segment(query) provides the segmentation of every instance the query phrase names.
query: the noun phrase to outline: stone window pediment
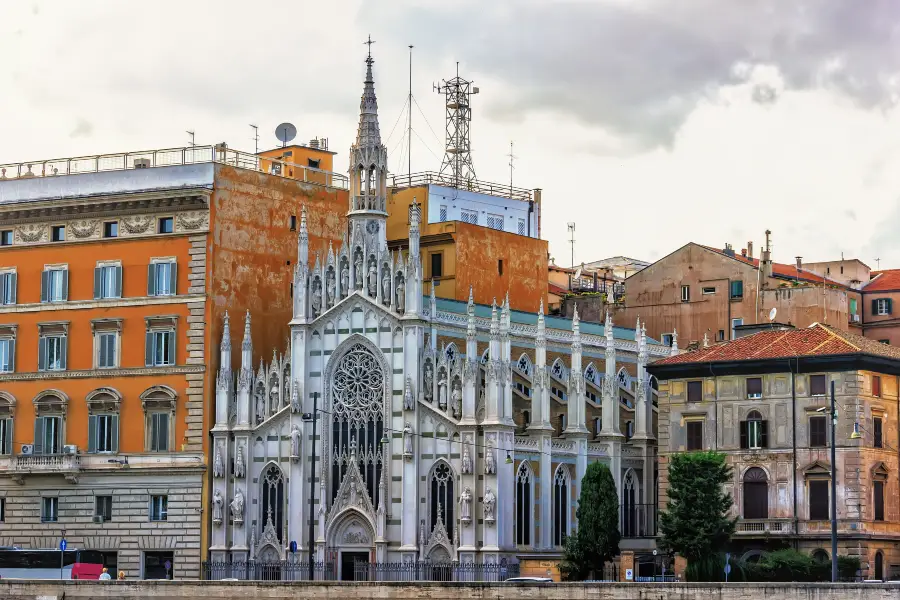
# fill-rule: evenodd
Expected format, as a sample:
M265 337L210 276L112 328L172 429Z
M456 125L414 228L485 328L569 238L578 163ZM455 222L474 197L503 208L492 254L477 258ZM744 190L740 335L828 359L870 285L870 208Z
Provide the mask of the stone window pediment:
M91 321L92 332L120 332L122 327L122 318L105 318L103 319L95 319Z
M177 394L172 388L162 385L157 385L147 389L140 396L142 406L145 411L150 411L175 410L177 398Z
M11 418L15 417L16 398L9 393L0 391L0 419Z
M52 322L38 323L39 330L39 334L43 336L50 335L67 335L69 323L69 321L56 321Z
M113 388L97 388L89 393L86 397L86 401L90 414L111 413L118 413L120 409L122 398L121 394Z
M66 394L58 390L46 390L41 392L34 398L33 403L35 407L36 414L39 416L49 414L60 414L65 415L67 411L67 407L69 399Z
M808 478L815 478L830 477L831 471L831 467L829 463L817 460L811 463L802 469L804 476Z

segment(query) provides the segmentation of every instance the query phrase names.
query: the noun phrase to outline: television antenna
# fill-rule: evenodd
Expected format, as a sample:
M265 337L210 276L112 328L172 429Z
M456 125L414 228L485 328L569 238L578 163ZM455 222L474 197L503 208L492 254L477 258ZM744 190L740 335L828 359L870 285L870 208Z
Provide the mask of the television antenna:
M251 139L254 139L255 143L255 154L258 154L258 140L259 142L258 127L254 124L250 124L249 126L253 129L254 133L254 137Z
M570 238L569 242L571 247L571 262L573 268L574 266L574 255L575 233L575 222L568 222L567 226Z
M510 194L512 197L513 189L513 182L514 160L518 157L513 154L513 141L510 141L510 151L508 155L509 159L510 177Z
M436 92L445 96L446 114L446 148L439 174L452 176L455 187L459 188L461 180L468 184L475 181L476 177L471 156L470 131L471 113L471 96L479 93L480 89L472 85L472 81L459 77L459 62L457 62L457 72L455 77L432 86Z
M287 143L291 141L296 137L297 131L296 127L292 124L287 122L278 125L276 129L276 136L278 140L282 142L282 147L285 147Z
M195 147L195 133L194 131L186 130L186 132L190 137L191 138L190 145L192 148Z
M777 313L777 309L776 307L772 307L772 308L769 312L768 318L770 323L773 323L776 317Z

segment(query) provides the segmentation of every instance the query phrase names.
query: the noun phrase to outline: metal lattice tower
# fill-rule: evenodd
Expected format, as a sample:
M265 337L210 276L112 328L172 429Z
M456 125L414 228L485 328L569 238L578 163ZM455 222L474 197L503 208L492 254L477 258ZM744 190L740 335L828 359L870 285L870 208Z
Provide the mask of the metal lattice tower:
M476 178L471 156L470 133L471 109L471 96L480 92L479 88L472 85L473 82L459 77L457 64L457 76L436 85L435 90L445 96L446 112L446 145L445 154L440 170L440 175L452 180L455 187L468 187Z

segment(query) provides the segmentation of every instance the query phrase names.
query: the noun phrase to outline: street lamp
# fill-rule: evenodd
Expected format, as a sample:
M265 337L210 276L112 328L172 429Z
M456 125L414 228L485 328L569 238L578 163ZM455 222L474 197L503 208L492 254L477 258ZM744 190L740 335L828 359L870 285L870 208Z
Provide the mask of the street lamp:
M311 456L309 506L308 547L308 569L309 581L314 581L314 557L313 553L314 547L315 523L314 521L315 507L315 475L316 453L316 425L318 409L318 392L313 392L313 412L302 414L303 421L312 421Z

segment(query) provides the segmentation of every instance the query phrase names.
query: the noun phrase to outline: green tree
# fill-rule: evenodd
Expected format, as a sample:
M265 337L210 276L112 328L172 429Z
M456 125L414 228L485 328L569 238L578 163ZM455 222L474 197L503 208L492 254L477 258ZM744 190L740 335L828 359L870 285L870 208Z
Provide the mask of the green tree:
M621 536L619 530L619 504L617 491L611 471L605 464L594 462L588 466L582 482L581 492L576 513L577 517L577 529L566 540L564 555L561 564L561 570L568 580L578 580L590 577L597 578L597 574L601 574L605 563L611 561L618 552L618 547Z
M671 456L668 471L669 482L668 495L668 504L660 514L660 546L667 550L677 552L691 562L705 563L711 561L725 549L735 529L736 519L729 519L727 514L732 505L732 497L724 491L723 485L731 480L732 470L725 460L725 455L711 451L676 454Z

